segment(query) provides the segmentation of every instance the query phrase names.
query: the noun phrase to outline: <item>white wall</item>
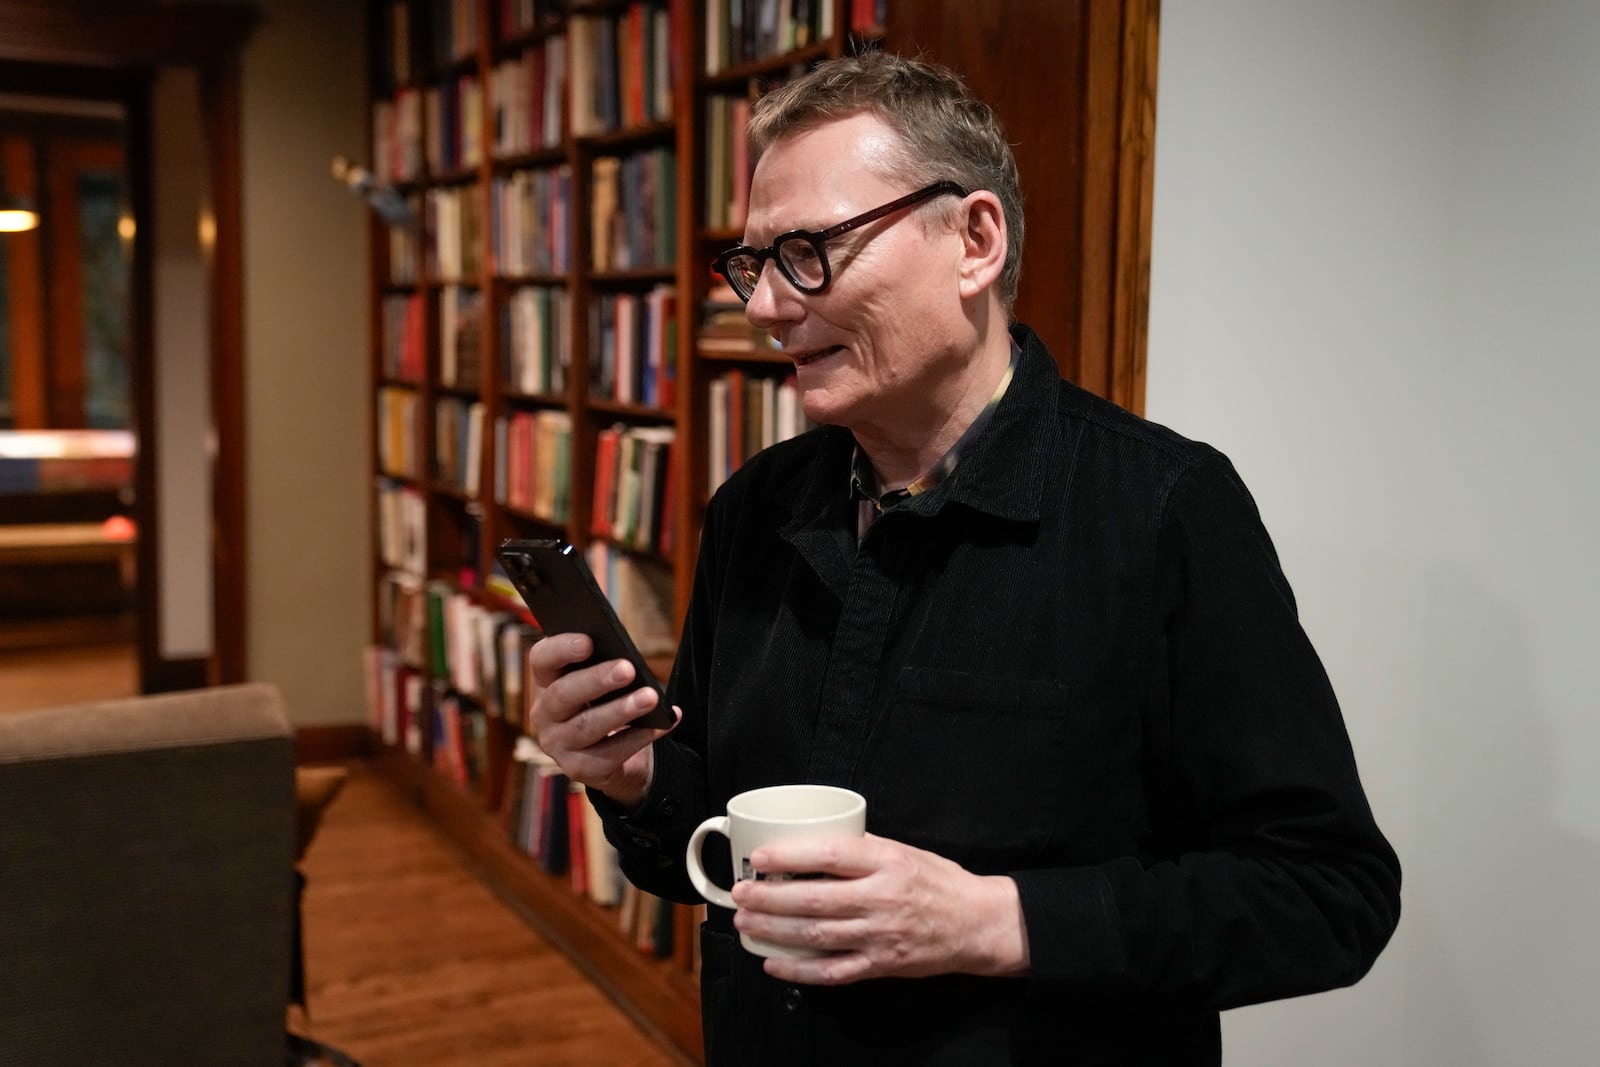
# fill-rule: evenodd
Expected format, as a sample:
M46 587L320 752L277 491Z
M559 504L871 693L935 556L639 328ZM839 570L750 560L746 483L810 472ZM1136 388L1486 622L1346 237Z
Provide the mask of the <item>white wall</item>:
M248 674L279 686L298 725L365 720L359 650L367 639L371 583L368 520L370 487L366 209L329 175L333 154L363 154L366 144L362 4L301 0L265 0L265 18L243 53L243 169L247 430Z
M1370 976L1354 989L1225 1015L1225 1055L1229 1065L1573 1065L1594 1063L1592 1028L1600 996L1600 692L1589 669L1600 629L1600 568L1592 548L1600 522L1600 437L1593 411L1600 371L1592 309L1600 279L1600 5L1588 0L1180 0L1162 5L1147 414L1226 451L1252 487L1340 696L1372 802L1406 869L1400 932Z
M152 96L153 293L154 309L152 324L156 389L153 425L144 432L144 447L154 447L156 454L160 624L157 652L165 659L205 658L213 652L212 504L213 450L209 317L209 248L201 247L200 222L210 203L198 79L191 68L166 68L156 76Z

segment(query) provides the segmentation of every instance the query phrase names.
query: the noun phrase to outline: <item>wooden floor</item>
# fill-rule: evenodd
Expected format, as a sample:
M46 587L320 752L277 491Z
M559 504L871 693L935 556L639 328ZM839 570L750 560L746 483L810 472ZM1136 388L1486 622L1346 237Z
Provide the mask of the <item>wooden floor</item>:
M136 648L130 641L53 647L0 649L0 713L130 696L138 692L138 668Z
M613 1064L631 1067L679 1067L686 1062L649 1037L562 954L547 944L469 870L462 855L392 786L360 765L327 812L302 866L307 879L303 907L309 1025L302 1031L351 1055L365 1067L508 1067Z

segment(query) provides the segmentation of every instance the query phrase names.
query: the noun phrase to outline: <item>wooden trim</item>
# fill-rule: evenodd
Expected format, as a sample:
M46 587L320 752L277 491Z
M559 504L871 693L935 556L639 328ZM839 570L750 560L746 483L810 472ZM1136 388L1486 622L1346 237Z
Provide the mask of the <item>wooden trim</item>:
M1148 311L1156 76L1159 0L1123 0L1119 3L1088 3L1085 63L1084 191L1081 257L1078 383L1139 414L1143 410Z
M156 657L150 669L142 670L141 684L146 693L164 693L205 688L210 684L211 672L211 662L209 658L203 657L172 659ZM141 661L144 651L141 647Z
M1023 275L1013 315L1036 330L1055 355L1063 374L1085 388L1136 411L1142 406L1149 250L1149 192L1158 0L1019 0L979 4L964 0L899 0L889 8L888 45L896 50L946 64L961 73L974 93L996 109L1012 142L1027 204ZM1011 71L1036 68L1050 71L1046 79L1017 79Z
M1116 269L1114 236L1121 66L1119 52L1121 4L1090 1L1084 5L1082 150L1079 163L1082 173L1078 286L1079 304L1075 382L1100 395L1109 397L1115 355L1111 341Z
M6 234L11 335L13 425L18 429L38 429L48 427L45 303L49 296L43 277L42 235L39 227L30 231ZM28 198L38 210L40 203L34 146L30 139L19 136L0 137L0 170L5 175L5 193Z
M52 305L52 352L51 356L53 427L86 427L89 422L89 394L88 339L85 300L87 268L82 249L83 235L79 180L86 171L115 171L121 185L126 186L126 162L120 123L115 133L65 132L47 140L45 149L53 187L50 218L46 222L52 271L62 297Z
M243 366L244 337L240 120L240 68L237 52L229 52L201 71L200 82L204 129L211 170L209 187L215 234L210 273L211 420L218 447L212 471L213 641L214 680L222 685L245 681L246 675L247 572L245 495L246 448Z
M296 764L301 765L328 764L341 763L370 756L373 749L373 737L368 727L360 724L333 724L298 727L295 732Z
M0 0L0 58L91 66L127 67L188 66L203 64L222 52L237 53L262 16L259 3L210 3L199 0L162 0L158 3L113 0L91 3L64 4L58 0Z
M466 792L427 769L417 759L396 748L380 745L372 763L398 788L433 818L444 834L480 866L480 874L508 904L641 1024L698 1064L703 1056L697 981L667 960L651 966L618 934L612 913L571 892L570 884L547 875L529 857L514 850L494 817Z
M45 142L45 183L40 230L48 250L46 271L50 296L47 371L47 425L56 429L75 429L85 427L84 395L85 387L83 308L82 239L77 208L77 185L78 165L62 142Z
M160 517L158 506L158 444L155 425L157 367L155 357L154 324L154 233L151 171L153 159L152 77L145 78L127 94L126 135L129 209L135 222L130 281L130 376L137 447L134 472L135 514L138 531L136 599L140 689L143 694L162 691L155 681L162 672L160 655L161 611Z
M1112 360L1109 397L1115 402L1142 415L1145 400L1152 235L1154 155L1160 0L1124 0L1119 146L1114 301L1111 344Z

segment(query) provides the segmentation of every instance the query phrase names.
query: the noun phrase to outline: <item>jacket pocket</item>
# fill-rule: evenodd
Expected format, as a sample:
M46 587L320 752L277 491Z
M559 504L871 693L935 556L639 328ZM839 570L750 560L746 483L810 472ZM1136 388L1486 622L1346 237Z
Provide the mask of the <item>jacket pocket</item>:
M1050 841L1067 794L1065 781L1086 725L1075 717L1071 692L1065 684L1046 680L978 675L942 669L907 668L902 672L862 780L869 788L869 826L874 832L941 853L982 874L1007 870L1043 849Z

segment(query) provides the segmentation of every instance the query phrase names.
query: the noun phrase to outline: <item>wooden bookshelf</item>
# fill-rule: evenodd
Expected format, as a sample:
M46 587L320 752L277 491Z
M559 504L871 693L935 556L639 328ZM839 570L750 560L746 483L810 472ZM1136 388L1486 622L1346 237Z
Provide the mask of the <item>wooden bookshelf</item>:
M498 693L505 668L455 671L461 645L437 640L436 618L514 616L519 606L491 584L493 549L506 536L562 536L583 548L599 544L648 578L671 636L682 625L706 500L726 473L755 448L797 428L782 354L738 338L738 309L714 338L712 257L740 237L749 163L728 147L737 142L740 104L816 62L870 45L927 55L958 69L999 110L1017 146L1028 203L1029 240L1018 317L1039 329L1069 372L1090 371L1089 386L1136 406L1148 253L1148 130L1140 123L1153 103L1155 3L1142 0L874 0L820 0L808 31L766 40L710 32L707 11L758 15L771 0L369 0L372 171L406 197L423 226L415 239L373 218L371 300L375 546L372 577L373 682L392 712L375 718L380 767L466 849L517 908L638 1017L692 1058L701 1056L693 908L676 908L671 952L657 959L620 932L616 908L594 904L512 842L505 826L522 706ZM629 432L641 456L670 432L665 481L671 512L645 517L647 536L617 537L608 500L595 500L598 447L615 426ZM641 77L618 78L627 116L589 117L584 102L597 98L580 57L659 75L664 54L674 57L655 84L671 101L655 108ZM607 338L631 322L657 323L670 305L676 317L640 336L673 355L671 378L626 375ZM618 197L629 203L627 253L595 257L593 243L616 218L595 210ZM462 773L436 747L473 746ZM442 726L446 704L462 726L459 743ZM1043 78L1004 79L1017 69L1049 72ZM501 16L522 9L533 16L511 27ZM632 225L645 216L656 221L642 239ZM671 655L651 657L664 677ZM651 367L648 343L632 355Z

